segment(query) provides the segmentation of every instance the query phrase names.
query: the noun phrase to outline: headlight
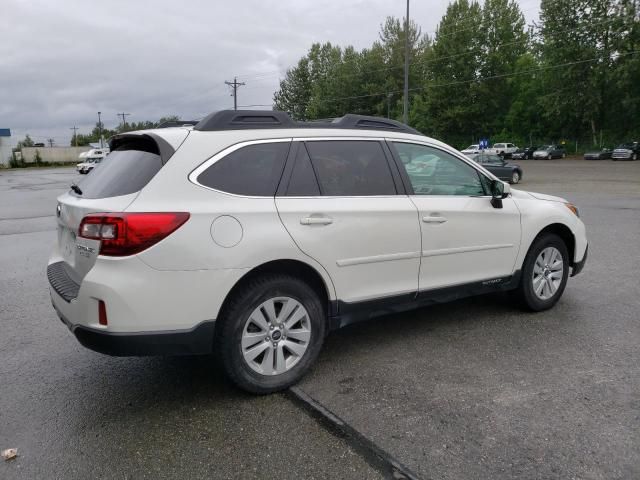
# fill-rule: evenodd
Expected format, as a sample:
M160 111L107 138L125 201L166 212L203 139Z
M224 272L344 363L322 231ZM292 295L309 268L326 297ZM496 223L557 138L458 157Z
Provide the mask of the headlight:
M580 217L578 208L574 205L570 203L565 203L565 206L570 210L578 217Z

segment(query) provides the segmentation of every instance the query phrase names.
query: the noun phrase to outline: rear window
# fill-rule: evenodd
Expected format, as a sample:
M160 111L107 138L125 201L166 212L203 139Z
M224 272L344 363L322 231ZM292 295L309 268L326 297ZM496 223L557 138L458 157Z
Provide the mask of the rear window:
M214 163L197 177L197 181L204 186L228 193L251 196L274 196L281 176L290 146L290 141L282 142L278 141L262 143L246 146L234 151Z
M122 144L100 161L89 175L77 184L82 192L81 197L91 199L112 197L131 194L140 191L155 175L162 167L162 163L157 146L152 140L141 139Z

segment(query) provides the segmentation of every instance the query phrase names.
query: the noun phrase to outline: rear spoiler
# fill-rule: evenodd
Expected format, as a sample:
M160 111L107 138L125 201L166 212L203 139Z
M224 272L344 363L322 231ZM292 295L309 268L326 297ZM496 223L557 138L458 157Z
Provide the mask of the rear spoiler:
M163 166L172 157L176 150L164 139L158 135L151 132L148 133L124 133L115 135L109 139L108 143L111 151L128 142L135 140L152 143L156 147L149 150L160 155Z

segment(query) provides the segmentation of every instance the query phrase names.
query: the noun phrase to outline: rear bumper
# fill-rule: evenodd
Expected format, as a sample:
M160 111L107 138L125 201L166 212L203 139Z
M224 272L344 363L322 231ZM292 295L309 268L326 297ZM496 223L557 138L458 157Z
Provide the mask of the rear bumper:
M212 350L215 320L206 321L189 330L160 331L147 333L143 332L114 332L102 331L80 325L72 325L57 308L52 298L52 303L62 322L70 329L81 345L87 348L100 353L113 356L159 356L209 354Z
M54 252L47 269L51 301L58 315L83 346L99 352L119 356L199 354L212 352L214 323L226 294L247 270L243 269L180 271L162 271L151 268L135 256L116 259L99 257L93 267L80 282L72 278L74 272L65 266L58 254ZM99 322L100 301L104 302L107 318L107 326Z
M585 252L581 261L577 262L574 263L573 266L571 275L572 277L579 274L583 269L586 263L588 255L588 244L585 250Z

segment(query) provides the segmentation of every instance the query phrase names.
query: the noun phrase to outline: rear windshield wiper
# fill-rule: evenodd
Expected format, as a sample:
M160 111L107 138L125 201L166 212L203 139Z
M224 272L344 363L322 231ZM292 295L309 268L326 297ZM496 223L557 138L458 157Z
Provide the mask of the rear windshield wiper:
M83 194L82 190L80 188L77 184L73 183L72 183L70 187L76 194L81 195Z

